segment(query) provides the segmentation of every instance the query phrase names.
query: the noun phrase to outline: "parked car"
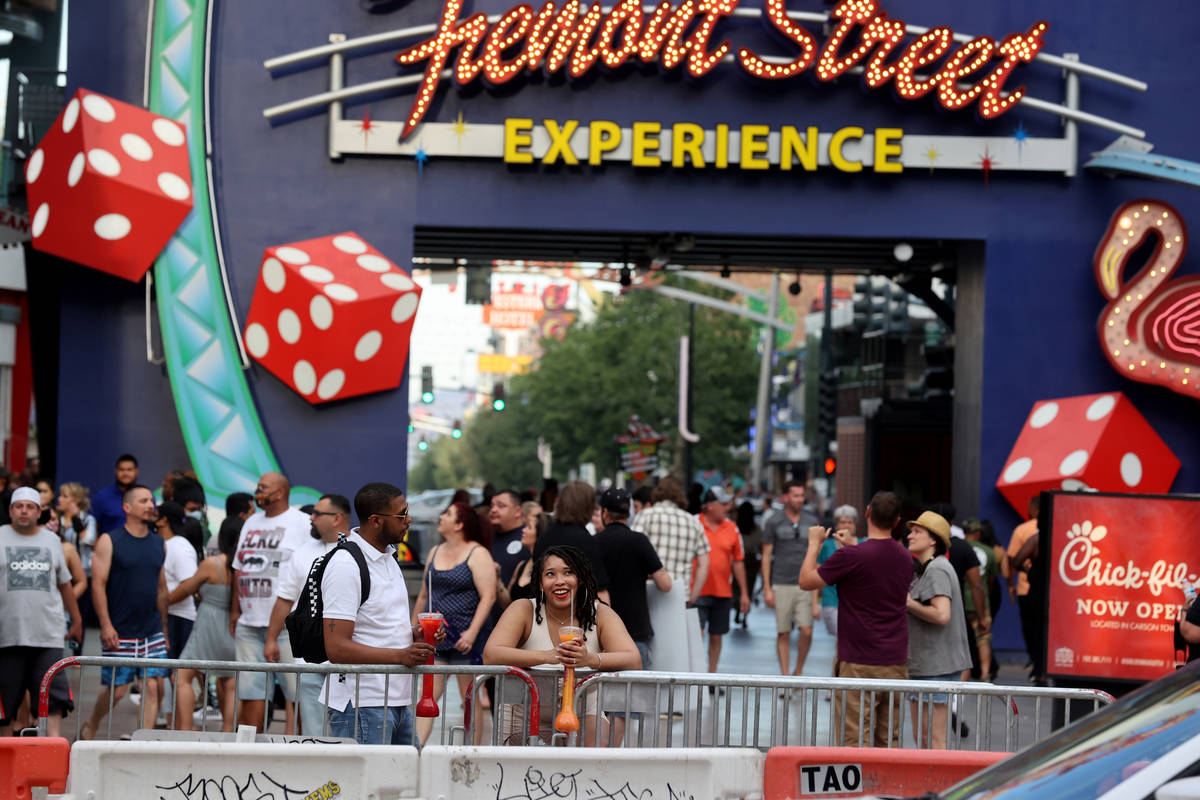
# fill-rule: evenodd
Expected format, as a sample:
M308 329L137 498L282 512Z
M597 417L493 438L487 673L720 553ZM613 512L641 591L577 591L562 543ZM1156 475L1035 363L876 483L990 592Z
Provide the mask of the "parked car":
M1200 662L1194 662L1183 669L1141 687L1120 700L1089 715L1047 739L937 794L926 795L922 800L1013 800L1020 798L1079 800L1086 797L1107 800L1140 800L1166 796L1197 797L1194 781L1187 781L1160 792L1167 784L1200 776Z

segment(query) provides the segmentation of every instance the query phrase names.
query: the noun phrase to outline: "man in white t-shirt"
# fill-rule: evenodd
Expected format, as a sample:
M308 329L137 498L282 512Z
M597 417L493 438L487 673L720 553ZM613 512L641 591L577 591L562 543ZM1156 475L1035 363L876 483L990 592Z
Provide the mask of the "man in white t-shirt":
M195 574L199 565L196 551L191 542L182 535L186 517L183 507L173 501L165 501L157 507L156 529L164 540L165 550L163 573L168 593L173 591L185 580ZM168 643L167 658L179 658L190 635L196 618L197 611L193 596L189 596L167 607L167 637ZM170 683L163 683L164 696L159 706L165 710L168 728L172 728L174 677L172 673Z
M230 630L235 639L236 658L239 662L258 663L264 661L264 649L280 571L297 549L310 539L311 521L307 515L289 506L290 484L284 475L271 471L260 478L255 491L255 502L260 511L247 519L242 528L232 565L237 590L233 593L230 617ZM239 724L252 725L261 730L264 721L265 705L273 673L247 672L240 676L238 684ZM281 675L280 679L288 702L295 700L295 675ZM285 663L293 661L290 645L285 632L278 641L280 659Z
M292 558L281 568L274 607L271 614L264 651L267 662L278 662L280 655L278 639L285 630L286 617L294 608L302 592L313 562L336 546L339 534L343 534L350 530L350 501L342 495L331 494L322 496L311 513L312 525L311 538L298 548ZM302 732L310 736L322 735L325 723L325 707L320 697L325 675L317 673L301 673L297 687L297 702ZM296 663L305 663L302 659L296 658Z
M387 483L369 483L359 490L353 503L361 525L352 531L348 540L358 545L368 565L371 586L368 598L363 602L359 566L350 553L337 551L327 563L322 581L324 637L327 654L331 663L401 665L411 667L426 663L433 654L433 645L415 639L410 620L408 594L395 554L395 546L405 539L410 522L408 504L401 490ZM410 745L413 740L413 719L411 707L411 680L405 675L369 674L344 674L329 674L324 696L329 710L330 730L334 736L353 738L361 744Z

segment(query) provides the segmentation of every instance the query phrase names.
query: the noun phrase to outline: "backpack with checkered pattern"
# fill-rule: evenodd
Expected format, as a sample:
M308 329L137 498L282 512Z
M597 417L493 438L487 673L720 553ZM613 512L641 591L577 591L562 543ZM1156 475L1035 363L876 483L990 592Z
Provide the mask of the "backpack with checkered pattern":
M369 597L371 586L368 566L360 547L354 542L341 538L335 547L313 561L309 571L295 609L286 617L286 625L293 654L309 663L323 663L328 661L324 639L323 624L323 601L321 586L326 566L333 555L340 550L344 550L352 556L359 567L361 582L360 606Z

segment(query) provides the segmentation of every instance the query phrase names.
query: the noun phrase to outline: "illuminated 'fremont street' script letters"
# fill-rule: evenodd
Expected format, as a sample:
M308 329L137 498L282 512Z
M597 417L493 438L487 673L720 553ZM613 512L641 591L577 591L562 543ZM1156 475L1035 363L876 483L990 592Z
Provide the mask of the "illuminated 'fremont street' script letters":
M764 21L800 52L789 61L765 58L743 47L732 57L730 41L713 42L716 26L735 11L739 0L662 0L647 14L638 0L623 0L606 11L598 1L585 6L580 0L546 1L539 9L525 3L514 7L490 24L482 12L460 19L464 0L445 0L435 35L397 55L395 60L403 66L425 65L423 80L412 103L401 137L406 139L426 115L454 51L459 50L451 72L457 85L467 85L481 75L489 85L502 85L523 74L565 72L572 79L582 78L598 65L612 70L635 61L671 69L682 66L693 79L703 77L728 56L755 79L776 80L793 77L815 66L817 79L825 83L862 64L865 83L872 89L890 83L900 97L913 101L935 91L941 106L953 111L975 104L979 115L988 120L1006 112L1025 95L1023 86L1004 93L1004 85L1017 65L1032 61L1042 47L1047 24L1039 21L1025 33L1011 34L998 43L990 37L977 37L954 49L953 31L945 26L933 28L900 49L906 26L879 9L879 0L841 0L831 12L832 30L819 53L814 35L787 17L786 0L766 0ZM944 58L940 69L929 66ZM917 70L934 70L918 77Z

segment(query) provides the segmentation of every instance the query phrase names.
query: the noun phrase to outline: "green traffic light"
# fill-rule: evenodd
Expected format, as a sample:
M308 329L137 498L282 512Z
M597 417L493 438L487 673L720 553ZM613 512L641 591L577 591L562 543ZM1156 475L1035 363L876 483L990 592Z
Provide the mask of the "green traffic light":
M452 438L456 439L460 439L463 435L461 429L452 429Z
M425 440L421 440L418 444L418 450L424 451L428 450L429 445Z
M411 424L410 423L407 427L408 429L408 433L411 434L415 431L415 427Z
M432 403L434 399L434 393L431 391L423 392L421 398L423 403L428 404Z
M505 409L506 405L505 401L502 399L495 399L492 404L494 410L498 411L502 411Z

